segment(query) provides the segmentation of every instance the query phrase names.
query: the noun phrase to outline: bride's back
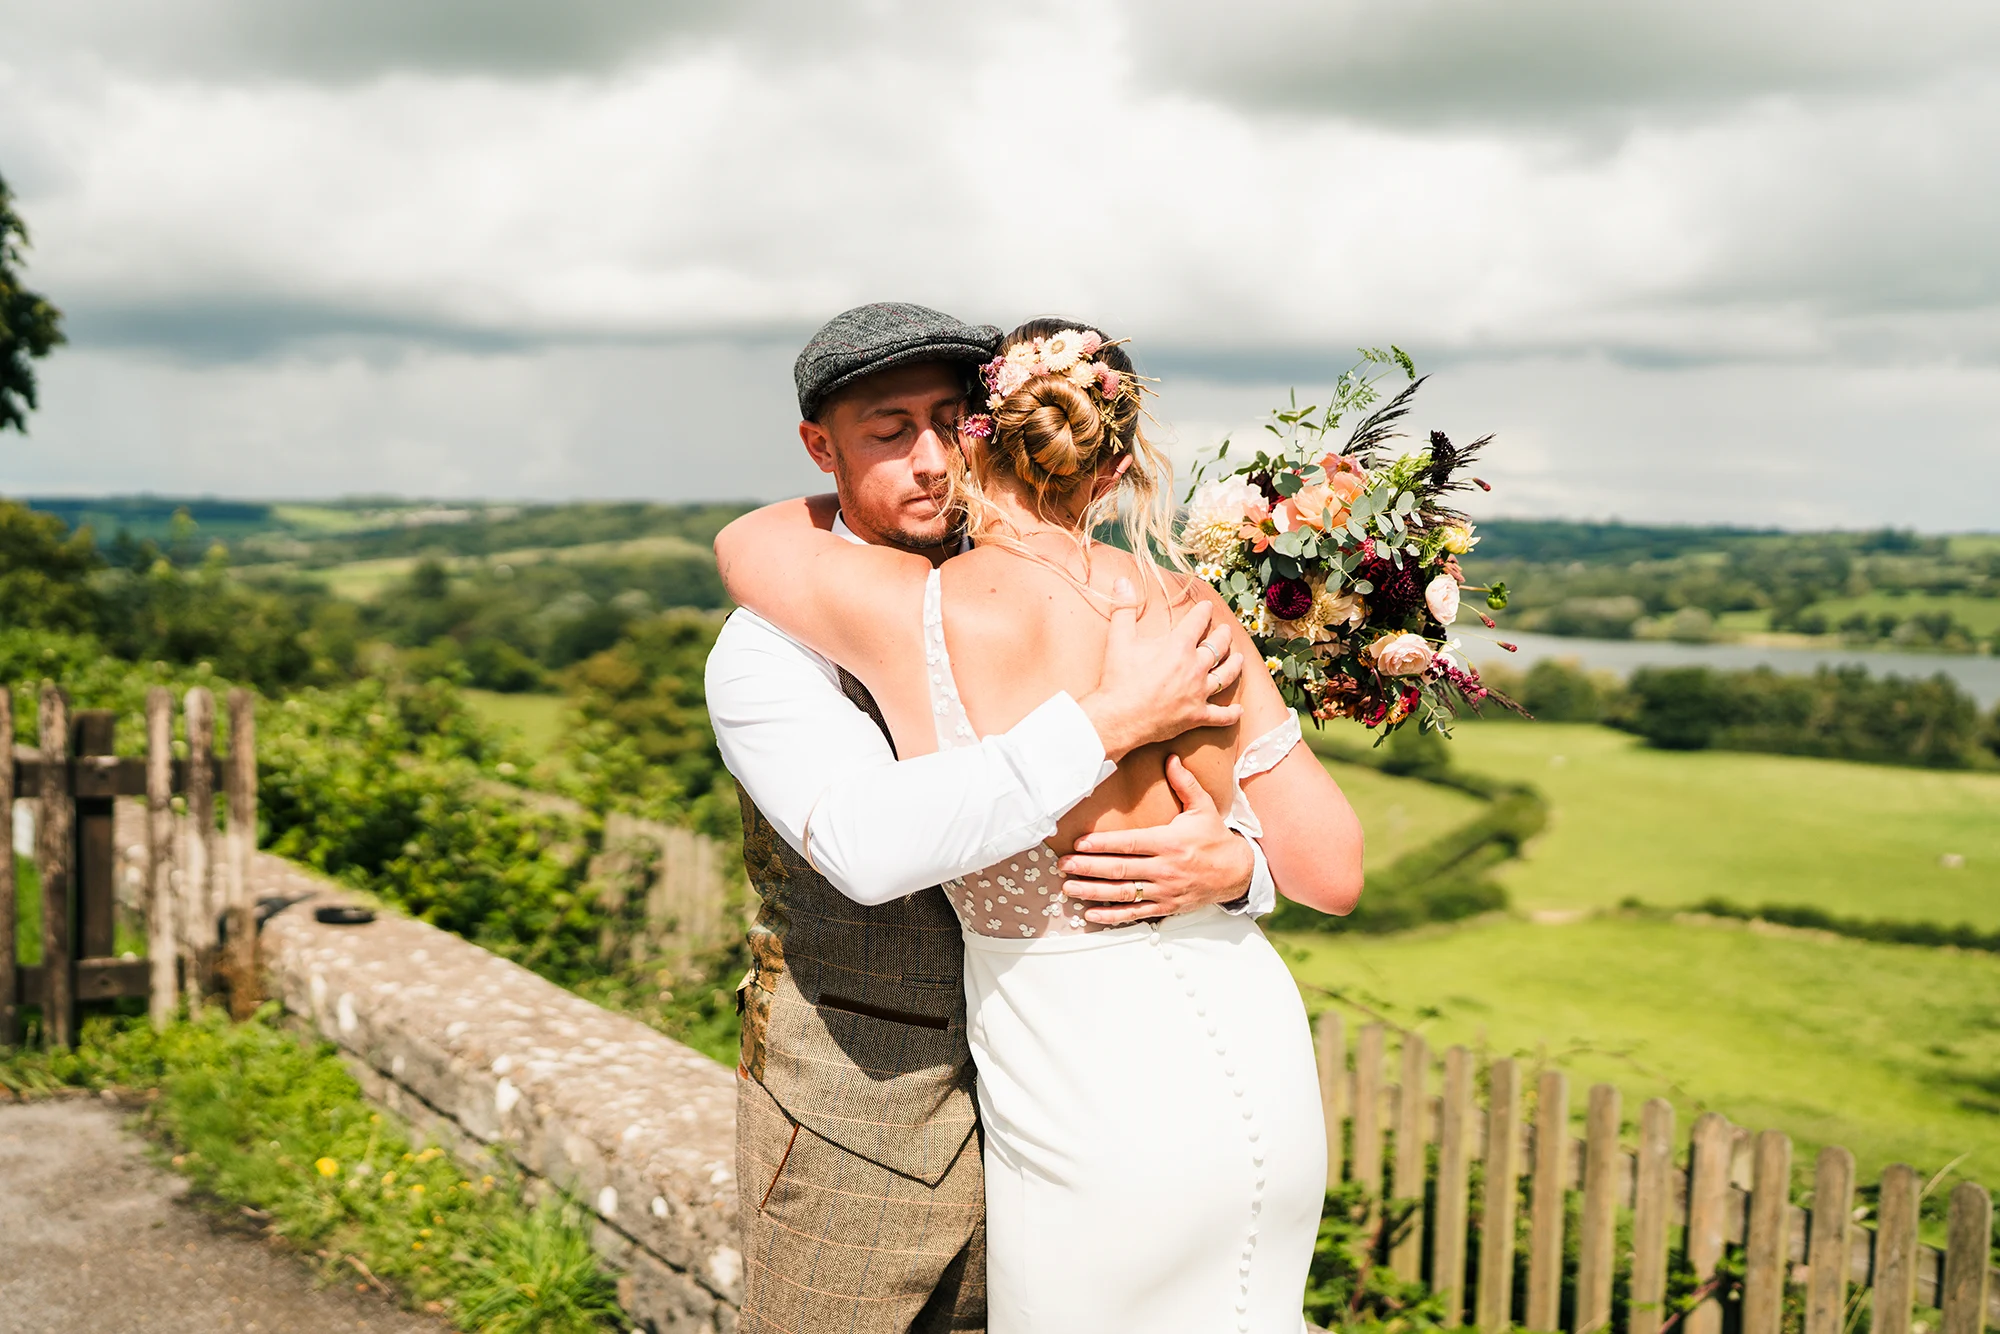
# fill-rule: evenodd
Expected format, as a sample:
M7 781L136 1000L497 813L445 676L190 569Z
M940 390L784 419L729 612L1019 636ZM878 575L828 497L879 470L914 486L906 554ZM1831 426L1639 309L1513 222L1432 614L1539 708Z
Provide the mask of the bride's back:
M1059 690L1079 699L1097 687L1104 663L1114 582L1124 578L1139 590L1144 600L1137 623L1141 637L1160 636L1193 606L1188 579L1166 572L1167 595L1128 552L1101 545L1091 546L1087 581L1097 597L1088 599L1075 583L1045 561L994 544L949 560L942 569L942 606L947 648L964 706L978 735L1003 733ZM1085 832L1165 824L1180 808L1163 774L1168 753L1177 753L1222 810L1231 806L1238 727L1190 731L1169 743L1144 747L1127 755L1113 775L1061 821L1054 843L1061 852ZM1080 553L1050 553L1082 579L1086 566ZM1232 702L1234 690L1217 701Z

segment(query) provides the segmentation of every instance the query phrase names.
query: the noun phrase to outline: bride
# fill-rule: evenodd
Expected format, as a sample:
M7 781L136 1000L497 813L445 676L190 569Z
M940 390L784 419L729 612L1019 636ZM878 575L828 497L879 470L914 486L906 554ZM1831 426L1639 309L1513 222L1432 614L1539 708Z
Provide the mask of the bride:
M1361 885L1361 829L1342 793L1300 741L1299 725L1265 673L1247 672L1235 690L1242 721L1137 751L1065 818L1048 844L943 886L963 925L969 1042L976 1068L986 1170L989 1328L996 1334L1120 1330L1296 1334L1322 1200L1326 1146L1311 1038L1296 985L1255 923L1212 907L1162 920L1100 927L1063 888L1091 834L1167 823L1181 809L1169 781L1192 778L1261 837L1276 880L1289 898L1334 914L1351 911ZM1087 325L1037 319L1010 333L984 374L988 412L964 418L949 501L972 547L939 568L913 552L848 542L815 526L803 500L772 505L736 520L715 542L730 596L854 673L873 695L904 759L1007 730L1056 690L1085 694L1100 676L1111 606L1138 593L1140 633L1158 634L1202 598L1231 626L1235 617L1185 566L1172 537L1171 466L1140 429L1142 387L1124 348ZM1091 537L1119 515L1132 552L1164 552L1168 569ZM1169 1153L1152 1150L1164 1128L1178 1138ZM1237 648L1256 661L1247 632L1235 627Z

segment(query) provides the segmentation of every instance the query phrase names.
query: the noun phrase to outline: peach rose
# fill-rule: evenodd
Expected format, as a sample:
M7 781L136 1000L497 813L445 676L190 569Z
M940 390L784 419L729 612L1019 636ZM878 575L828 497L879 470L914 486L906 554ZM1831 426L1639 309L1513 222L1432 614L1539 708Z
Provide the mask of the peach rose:
M1430 611L1440 624L1448 626L1454 623L1459 610L1460 595L1458 582L1449 574L1439 574L1426 587L1425 598Z
M1303 487L1291 497L1280 503L1280 509L1284 511L1288 521L1284 526L1289 529L1303 525L1323 530L1328 526L1327 511L1344 509L1328 486L1315 484Z
M1365 652L1380 673L1386 676L1412 676L1420 674L1430 666L1434 656L1431 646L1422 637L1410 632L1397 632L1378 639L1368 646Z

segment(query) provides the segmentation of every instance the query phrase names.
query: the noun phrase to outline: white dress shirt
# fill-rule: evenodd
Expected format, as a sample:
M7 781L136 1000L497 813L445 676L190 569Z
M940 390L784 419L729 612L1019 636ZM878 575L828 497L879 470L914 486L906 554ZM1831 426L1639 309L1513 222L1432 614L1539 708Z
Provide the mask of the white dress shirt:
M780 835L846 896L862 904L881 904L1006 859L1053 836L1058 820L1114 771L1087 716L1067 692L1058 692L1012 728L969 746L898 761L884 732L840 691L837 666L752 612L738 608L727 620L706 663L706 699L722 760ZM1262 849L1241 820L1227 823L1250 841L1256 862L1250 891L1231 911L1261 914L1275 907L1275 890ZM851 541L861 541L838 517L833 531Z

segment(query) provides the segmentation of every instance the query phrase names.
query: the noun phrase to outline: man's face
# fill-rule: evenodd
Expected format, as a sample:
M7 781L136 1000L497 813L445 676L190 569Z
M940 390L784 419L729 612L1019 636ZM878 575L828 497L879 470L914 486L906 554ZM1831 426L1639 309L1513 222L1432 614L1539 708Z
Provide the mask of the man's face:
M950 533L941 505L955 426L965 407L965 384L956 368L943 363L920 363L879 372L841 390L821 411L819 421L800 422L800 437L817 466L834 476L844 518L856 534L869 542L915 550L935 549L946 544Z

